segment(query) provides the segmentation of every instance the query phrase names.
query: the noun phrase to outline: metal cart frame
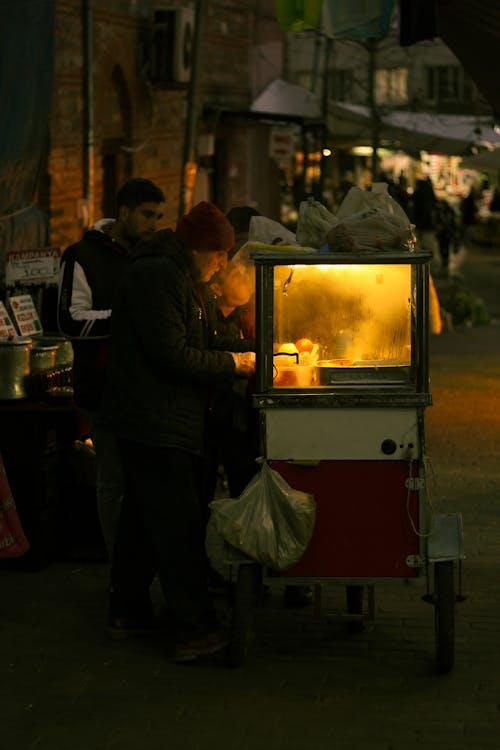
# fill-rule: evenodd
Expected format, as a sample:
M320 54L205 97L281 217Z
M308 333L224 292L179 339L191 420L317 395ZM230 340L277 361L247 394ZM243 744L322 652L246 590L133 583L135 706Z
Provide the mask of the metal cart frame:
M298 415L319 426L327 436L326 462L334 465L335 471L350 472L349 456L335 438L335 430L328 427L331 420L343 424L346 417L355 415L362 426L364 418L385 425L376 431L376 459L369 466L396 469L398 488L397 508L404 502L410 522L405 533L414 538L403 564L389 574L391 578L425 578L426 590L423 600L433 605L435 630L435 666L439 673L449 672L454 664L455 603L463 599L461 588L461 565L464 557L462 521L459 513L429 515L425 470L425 408L432 403L429 383L428 346L429 330L428 309L430 253L383 252L343 254L309 254L260 247L252 252L256 270L257 373L254 405L261 413L263 456L285 473L285 479L295 486L286 476L287 470L297 477L296 467L320 464L324 458L307 450L307 428L301 429L306 435L295 452L293 438L281 440L276 436L294 434L289 427L297 424ZM407 383L373 385L359 384L333 384L325 388L273 388L273 318L274 266L341 265L350 264L387 265L402 264L411 266L412 301L411 306L411 377ZM226 560L235 584L234 604L229 656L232 665L240 666L246 658L251 640L252 616L262 584L276 581L276 575L227 546ZM312 585L314 589L314 613L321 615L321 586L334 582L346 586L347 617L353 622L375 619L374 585L385 578L383 565L372 575L361 566L352 573L341 566L342 574L330 571L324 576L317 570L311 575L301 572L299 562L298 573L285 573L287 585ZM408 411L416 418L411 435L404 426ZM367 612L363 612L363 591L367 591ZM286 443L281 453L274 446ZM296 488L308 491L307 485ZM359 455L353 459L359 464Z

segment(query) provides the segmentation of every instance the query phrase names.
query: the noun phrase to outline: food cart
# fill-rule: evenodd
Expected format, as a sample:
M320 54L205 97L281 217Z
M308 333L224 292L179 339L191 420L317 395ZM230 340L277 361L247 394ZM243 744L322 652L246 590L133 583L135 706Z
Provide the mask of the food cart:
M259 246L252 251L256 275L257 366L254 405L260 412L263 456L291 487L312 494L316 503L316 523L311 541L298 564L278 574L236 555L228 559L236 584L230 654L232 665L240 665L247 654L252 611L260 584L275 581L277 574L289 585L313 585L317 596L323 585L335 582L346 586L348 616L362 619L367 604L369 618L373 616L373 588L375 581L423 578L427 588L423 598L434 606L436 666L439 673L453 668L455 602L461 598L461 561L464 555L460 514L437 514L426 490L425 408L432 404L429 382L428 347L429 253L402 251L327 253Z

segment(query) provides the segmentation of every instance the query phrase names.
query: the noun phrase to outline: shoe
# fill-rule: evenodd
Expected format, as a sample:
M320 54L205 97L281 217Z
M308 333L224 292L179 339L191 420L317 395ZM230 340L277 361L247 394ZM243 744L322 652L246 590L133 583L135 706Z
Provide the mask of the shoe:
M311 605L312 601L312 588L309 586L294 586L290 585L285 587L284 594L285 605L290 608L299 608Z
M146 618L117 617L110 617L106 629L106 634L108 638L116 641L130 638L156 635L169 629L166 621L155 618L156 617Z
M208 632L177 643L173 655L173 661L180 663L191 662L196 660L201 657L214 654L224 649L229 644L229 636L227 632L219 628L219 629Z
M208 570L207 583L208 581L208 589L209 593L214 594L227 594L230 589L230 583L214 568L210 567Z

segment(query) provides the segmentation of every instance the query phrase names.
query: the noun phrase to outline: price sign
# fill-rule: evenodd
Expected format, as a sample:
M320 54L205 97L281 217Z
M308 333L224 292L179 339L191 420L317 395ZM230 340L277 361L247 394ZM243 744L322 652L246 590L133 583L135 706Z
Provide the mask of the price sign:
M56 247L47 247L27 250L11 251L6 254L6 286L12 286L18 283L30 284L45 283L56 283L58 275L60 254L60 248Z
M42 327L33 301L30 294L16 296L10 297L8 301L10 307L20 334L23 336L28 336L42 332Z
M17 336L17 332L2 301L0 301L0 337L4 337Z

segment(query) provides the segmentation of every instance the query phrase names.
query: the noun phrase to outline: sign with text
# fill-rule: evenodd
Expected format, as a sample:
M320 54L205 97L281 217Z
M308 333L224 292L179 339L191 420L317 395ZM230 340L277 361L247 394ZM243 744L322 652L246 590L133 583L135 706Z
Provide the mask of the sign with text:
M278 160L286 160L291 158L294 153L294 143L295 139L293 130L291 129L274 127L270 129L269 146L269 156Z
M42 332L42 328L33 300L29 294L10 297L8 302L20 334L23 336L27 336Z
M6 308L2 301L0 299L0 337L4 337L17 336L17 332L10 318Z
M49 283L57 283L60 254L61 256L60 248L56 247L48 247L44 248L40 248L7 252L6 257L6 286L12 286L18 283L26 284Z

